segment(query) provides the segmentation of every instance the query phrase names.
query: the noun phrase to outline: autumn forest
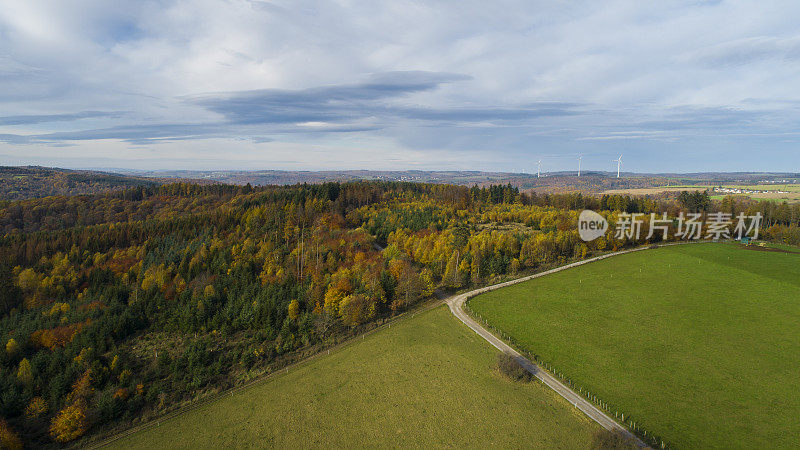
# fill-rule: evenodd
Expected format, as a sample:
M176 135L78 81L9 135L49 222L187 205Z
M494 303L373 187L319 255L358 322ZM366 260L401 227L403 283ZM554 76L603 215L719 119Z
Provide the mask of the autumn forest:
M669 199L571 194L526 194L511 186L474 187L390 182L352 182L262 187L176 183L75 196L57 196L0 202L0 408L0 434L3 442L54 447L93 435L107 434L160 415L186 403L250 380L361 332L435 294L492 282L638 243L601 238L586 244L579 239L575 225L579 211L587 208L599 211L612 221L618 212L654 212L690 209L760 212L765 216L764 238L797 244L800 208L784 204L728 199L714 203L690 196Z

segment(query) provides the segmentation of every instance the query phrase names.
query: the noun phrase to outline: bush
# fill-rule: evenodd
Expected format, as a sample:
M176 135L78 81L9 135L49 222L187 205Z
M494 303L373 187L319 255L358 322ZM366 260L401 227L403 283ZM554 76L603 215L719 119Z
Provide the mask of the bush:
M595 433L592 440L591 449L602 450L638 450L639 448L634 438L630 434L617 430L613 431L602 429Z
M533 375L525 369L518 361L516 358L505 353L498 354L497 367L502 374L515 381L529 382Z

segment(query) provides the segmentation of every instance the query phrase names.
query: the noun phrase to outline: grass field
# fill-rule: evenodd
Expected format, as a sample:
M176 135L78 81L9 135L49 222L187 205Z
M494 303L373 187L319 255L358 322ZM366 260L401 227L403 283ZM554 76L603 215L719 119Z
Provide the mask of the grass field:
M732 197L747 197L756 201L766 201L780 204L785 202L790 203L794 203L800 201L800 194L772 194L760 196L756 194L749 195L747 194L733 194ZM720 201L730 195L711 195L710 199Z
M650 187L636 188L614 189L603 191L603 194L649 195L658 194L666 192L697 191L702 191L711 188L711 186L705 185L686 185L684 186L672 186Z
M781 202L785 201L791 203L800 201L800 186L796 185L729 185L725 184L723 187L755 190L776 191L787 191L788 193L767 192L754 194L731 194L729 195L749 197L755 200L764 200L776 202ZM603 191L604 194L653 195L669 192L691 191L711 189L715 186L709 185L688 185L684 186L670 186L639 188L615 189ZM710 192L710 197L714 200L721 200L729 194L725 194Z
M576 382L638 422L642 428L668 439L677 448L790 448L800 444L800 298L800 254L761 251L732 244L697 244L661 248L628 254L575 268L478 296L469 302L472 310Z
M789 192L800 193L800 185L794 184L779 184L768 184L746 185L726 185L726 187L730 187L737 188L754 190L773 191L785 191Z
M115 443L118 448L133 448L352 447L421 447L586 448L598 426L540 383L516 383L503 377L493 368L497 351L453 317L445 307L441 306L400 321L334 352L236 394L218 400Z

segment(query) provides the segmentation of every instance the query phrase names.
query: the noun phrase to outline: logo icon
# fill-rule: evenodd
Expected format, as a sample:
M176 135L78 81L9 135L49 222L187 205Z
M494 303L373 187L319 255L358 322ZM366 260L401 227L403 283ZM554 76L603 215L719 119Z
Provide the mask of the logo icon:
M589 210L585 210L580 213L578 223L578 229L581 239L587 242L594 240L604 235L608 227L608 223L606 219L596 212Z

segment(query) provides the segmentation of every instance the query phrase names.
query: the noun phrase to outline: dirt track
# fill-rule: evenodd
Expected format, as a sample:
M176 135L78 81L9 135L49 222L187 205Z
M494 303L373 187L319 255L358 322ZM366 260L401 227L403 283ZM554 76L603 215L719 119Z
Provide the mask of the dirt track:
M452 313L471 329L499 350L513 357L527 370L593 420L608 430L620 431L634 438L639 446L648 448L646 444L585 398L572 390L555 377L529 360L484 328L464 311L463 306L468 299L479 294L551 274L563 270L618 255L647 249L648 247L639 248L612 253L570 264L537 274L455 295L445 299Z

